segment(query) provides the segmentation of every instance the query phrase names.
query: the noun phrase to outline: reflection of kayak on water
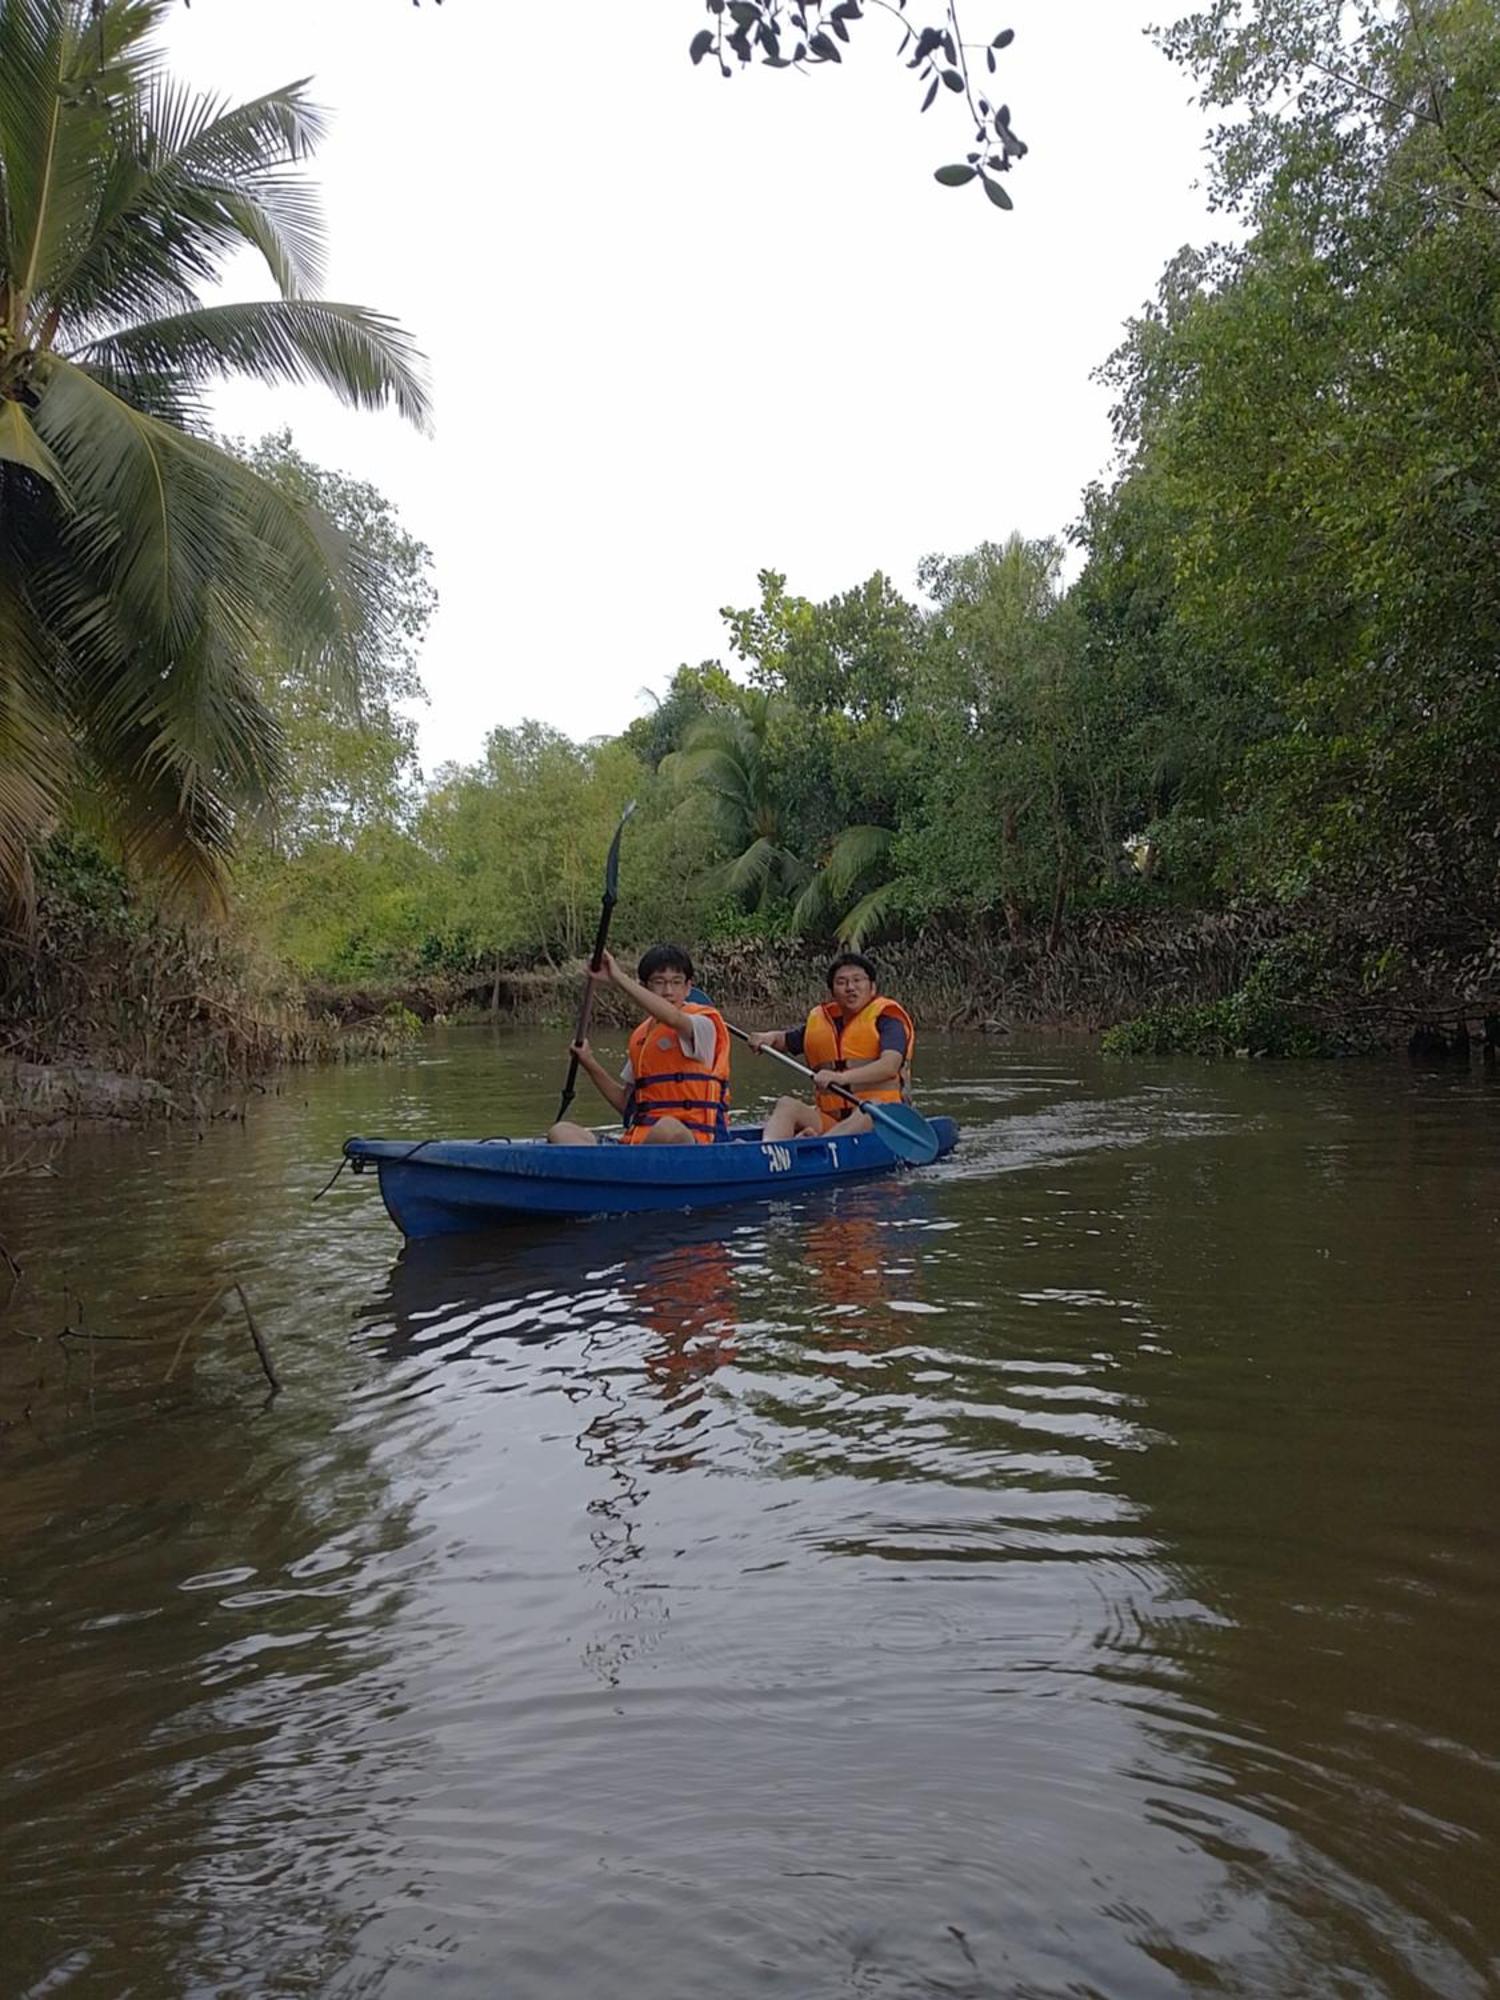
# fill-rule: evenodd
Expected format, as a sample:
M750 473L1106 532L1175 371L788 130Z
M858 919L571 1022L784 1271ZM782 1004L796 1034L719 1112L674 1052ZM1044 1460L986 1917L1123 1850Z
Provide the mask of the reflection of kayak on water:
M450 1235L517 1218L567 1218L680 1210L801 1193L893 1170L900 1163L878 1130L841 1138L836 1132L775 1143L762 1143L758 1127L737 1128L728 1142L702 1146L550 1146L541 1141L392 1140L348 1139L343 1150L357 1173L374 1165L390 1216L408 1238ZM932 1120L940 1156L953 1150L959 1134L952 1119Z
M733 1266L721 1221L705 1214L658 1219L604 1218L588 1233L586 1258L580 1256L577 1236L507 1232L409 1241L365 1312L367 1334L380 1334L392 1355L422 1350L464 1356L496 1343L519 1346L615 1324L632 1324L652 1336L645 1352L646 1374L665 1383L675 1372L702 1373L732 1356L735 1319Z

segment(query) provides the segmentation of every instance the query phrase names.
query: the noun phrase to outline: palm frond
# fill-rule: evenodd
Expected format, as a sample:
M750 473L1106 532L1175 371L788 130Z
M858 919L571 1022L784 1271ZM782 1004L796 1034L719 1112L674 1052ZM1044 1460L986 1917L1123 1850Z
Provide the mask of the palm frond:
M792 908L790 922L793 932L799 936L816 937L822 933L830 918L831 908L825 871L819 870L811 876Z
M430 408L413 344L393 320L357 307L321 301L280 300L202 308L115 332L89 344L71 357L89 368L97 363L128 396L138 374L150 382L176 375L194 381L240 373L264 380L322 384L354 407L377 408L392 404L416 426L426 428Z
M845 828L834 843L825 865L829 895L834 903L844 903L869 874L887 862L895 836L890 828L871 824L862 824Z
M245 539L226 510L224 482L207 477L184 434L137 409L70 362L52 360L34 418L37 431L65 472L78 511L69 526L71 543L93 576L105 581L144 641L186 642L196 628L203 593L221 577L224 555Z
M262 254L283 297L296 297L321 283L325 243L317 192L301 174L284 171L307 157L324 132L324 115L306 100L300 82L231 108L160 79L120 125L105 167L94 229L52 286L70 329L159 316L194 304L193 283L213 280L227 255L245 244Z
M736 832L748 835L752 828L756 804L744 770L734 757L723 750L705 745L672 753L662 760L661 769L669 784L680 790L697 790L710 797L719 816L735 838Z
M762 838L755 841L739 855L724 863L719 875L723 885L733 895L747 901L764 895L777 874L778 851L770 841Z
M104 817L127 862L151 874L171 895L217 913L225 907L225 863L232 849L236 819L219 794L205 785L182 786L179 773L161 759L145 755L133 760L121 758L90 765L87 778L97 801L105 807Z
M856 950L879 936L883 928L898 912L904 885L897 879L883 883L869 892L840 921L835 932L839 942Z
M37 431L62 467L78 509L67 525L67 539L80 563L84 597L106 586L125 625L149 651L195 644L206 601L247 645L274 628L300 661L349 669L369 631L380 631L382 616L369 579L328 524L215 444L183 433L137 409L75 365L55 360L35 416ZM74 627L73 641L86 644L88 632Z
M19 402L0 399L0 460L19 466L47 483L61 496L66 493L66 483L61 467L36 431L27 412Z
M60 815L74 774L73 737L68 718L57 706L54 650L35 610L8 565L0 564L0 898L25 901L31 845Z
M91 234L96 213L100 160L112 154L110 134L115 121L148 85L157 61L148 41L162 10L159 0L115 0L96 14L70 0L9 0L0 13L0 178L6 183L3 254L15 322L30 329L32 301L47 298L53 274Z

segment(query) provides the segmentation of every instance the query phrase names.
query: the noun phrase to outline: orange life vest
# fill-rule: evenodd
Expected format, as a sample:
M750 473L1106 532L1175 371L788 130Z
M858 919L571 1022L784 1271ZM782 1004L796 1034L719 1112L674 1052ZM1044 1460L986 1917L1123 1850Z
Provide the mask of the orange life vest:
M860 1012L846 1020L838 1003L825 1003L811 1009L805 1026L803 1059L809 1068L841 1070L874 1062L880 1057L879 1022L883 1016L892 1016L904 1025L907 1036L906 1056L899 1076L885 1084L853 1086L855 1094L861 1099L880 1102L902 1101L908 1094L910 1068L915 1046L915 1028L910 1016L898 1002L877 994ZM816 1097L818 1109L833 1120L840 1120L852 1110L846 1099L821 1090Z
M699 1143L710 1143L727 1135L730 1082L729 1036L723 1018L713 1007L682 1002L683 1013L708 1016L714 1024L715 1039L712 1063L706 1066L685 1055L677 1031L651 1016L641 1022L631 1035L628 1050L633 1080L625 1115L627 1143L638 1143L650 1125L668 1116L682 1120Z

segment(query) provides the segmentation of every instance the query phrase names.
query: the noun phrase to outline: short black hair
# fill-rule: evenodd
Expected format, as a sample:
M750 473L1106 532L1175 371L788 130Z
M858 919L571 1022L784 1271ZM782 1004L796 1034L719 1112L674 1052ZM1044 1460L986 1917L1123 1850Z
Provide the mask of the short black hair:
M858 952L848 951L836 957L828 967L826 977L828 986L831 991L837 971L852 965L862 970L874 985L878 986L879 981L878 968L870 958Z
M638 978L644 985L652 977L664 971L679 971L690 983L694 977L694 966L687 951L676 944L664 943L653 946L641 958L638 965Z

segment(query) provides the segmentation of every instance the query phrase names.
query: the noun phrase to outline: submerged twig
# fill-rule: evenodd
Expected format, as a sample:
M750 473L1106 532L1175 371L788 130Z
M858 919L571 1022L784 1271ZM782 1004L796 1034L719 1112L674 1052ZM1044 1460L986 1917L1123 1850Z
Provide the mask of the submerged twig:
M245 1314L250 1333L259 1359L270 1384L272 1395L279 1393L282 1386L276 1373L267 1344L257 1324L242 1285L239 1281L235 1281L233 1288L238 1295Z
M164 1384L170 1381L194 1332L200 1328L213 1310L232 1291L238 1296L258 1359L269 1383L272 1397L283 1390L267 1342L258 1325L241 1282L236 1280L219 1288L206 1299L183 1331L163 1380Z
M191 1336L204 1322L211 1311L223 1299L225 1287L219 1287L204 1300L199 1310L189 1322L180 1338L168 1368L163 1378L163 1384L170 1382Z

